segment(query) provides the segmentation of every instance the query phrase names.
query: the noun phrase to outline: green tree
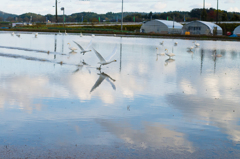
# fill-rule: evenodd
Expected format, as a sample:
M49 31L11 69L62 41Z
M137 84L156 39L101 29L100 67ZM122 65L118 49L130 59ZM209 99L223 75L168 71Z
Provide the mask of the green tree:
M231 17L230 21L240 21L240 16L236 14L234 14L232 18Z
M228 21L228 18L227 13L223 13L221 17L222 19L222 21Z
M206 21L207 17L207 13L206 9L203 9L201 15L201 20Z

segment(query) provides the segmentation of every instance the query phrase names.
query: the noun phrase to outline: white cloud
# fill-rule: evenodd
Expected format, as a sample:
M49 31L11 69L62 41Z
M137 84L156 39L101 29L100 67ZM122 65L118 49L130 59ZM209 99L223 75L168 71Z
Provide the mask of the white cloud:
M167 4L162 2L159 2L155 4L150 7L153 8L160 11L158 12L161 12L161 10L166 8L167 6Z
M233 0L226 0L225 3L235 3L237 1Z
M237 7L232 7L228 9L228 12L240 12L240 8L239 10Z

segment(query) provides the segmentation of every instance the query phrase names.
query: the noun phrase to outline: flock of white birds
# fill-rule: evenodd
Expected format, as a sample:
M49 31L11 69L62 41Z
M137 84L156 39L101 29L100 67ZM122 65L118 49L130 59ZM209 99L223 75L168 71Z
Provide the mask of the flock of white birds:
M165 56L165 55L169 57L166 61L165 59L166 64L165 62L165 67L166 65L167 67L168 63L175 61L172 57L176 56L175 55L175 54L168 51L168 49L165 49L165 52L158 53L158 47L156 48L157 50L157 59L158 61L158 56ZM194 41L192 46L188 47L187 50L188 52L193 53L193 50L201 46L200 45L200 44L195 41ZM213 50L213 52L212 56L215 57L222 57L222 55L221 54L217 54L217 51L215 50ZM164 45L164 41L160 42L160 45L162 46ZM174 42L174 46L177 46L178 44L178 42Z
M107 59L103 58L101 54L95 49L92 46L92 39L86 48L83 48L80 44L75 41L73 41L78 47L80 49L80 53L84 55L89 52L92 52L93 49L93 51L99 60L98 64L100 65L98 69L101 69L101 66L110 64L114 62L116 62L116 60L111 60L115 55L117 51L117 46L115 47L113 51L109 56ZM166 62L165 66L169 64L168 63L175 61L172 57L176 56L175 55L175 54L168 51L168 49L165 49L165 52L159 53L158 52L158 48L156 48L157 50L157 59L158 61L158 56L165 56L165 55L169 57L165 62ZM194 41L192 46L191 46L187 48L188 52L194 53L192 51L200 46L200 44L195 41ZM74 52L79 49L72 47L70 43L68 43L69 47L68 47L71 52ZM222 55L221 54L217 54L217 52L215 49L212 56L217 57L222 57ZM38 33L34 33L36 39L38 37ZM160 42L161 47L162 46L164 45L164 41ZM178 44L178 42L174 42L174 46L177 46ZM20 33L17 33L16 36L19 37L21 36ZM66 29L64 35L68 35ZM13 36L16 34L13 32L10 34ZM63 34L59 31L58 35L62 35ZM83 35L84 34L80 33L80 37L83 37ZM92 35L93 39L95 36L93 33ZM114 37L116 37L116 34L114 34Z
M117 46L115 46L114 50L112 52L109 56L110 57L104 58L103 57L97 50L92 47L92 40L91 40L87 47L84 49L80 44L75 41L73 41L78 47L80 49L80 53L84 55L89 52L93 51L99 60L98 64L100 65L98 69L101 69L101 66L110 64L117 61L118 60L111 60L115 55L117 51ZM73 52L74 52L79 49L72 47L70 43L68 43L69 47L67 48ZM83 37L83 35L84 34L80 33L80 37ZM67 35L66 29L65 31L65 35ZM94 33L93 35L92 33L92 37L95 37ZM59 30L59 34L61 35L61 33ZM91 48L93 49L90 49Z

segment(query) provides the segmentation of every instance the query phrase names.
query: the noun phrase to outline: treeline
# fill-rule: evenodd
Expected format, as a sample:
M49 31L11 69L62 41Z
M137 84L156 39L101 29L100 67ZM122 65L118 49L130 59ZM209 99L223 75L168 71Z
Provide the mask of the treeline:
M189 12L175 11L160 13L141 13L125 12L124 15L124 22L138 22L147 21L153 19L173 20L181 22L184 21L202 20L207 21L216 21L217 10L213 8L207 9L202 9L196 8L198 9L194 9ZM121 20L121 13L117 13L109 12L105 14L99 14L91 12L84 12L80 13L76 13L71 15L66 15L65 17L65 21L68 22L103 22L103 21L110 22L120 22ZM17 16L9 16L6 20L6 21L13 22L36 22L43 23L47 21L56 22L55 15L48 14L44 16L39 14L31 13L27 13ZM229 12L222 10L218 10L218 17L219 21L240 21L240 13ZM63 15L58 15L58 22L63 22Z

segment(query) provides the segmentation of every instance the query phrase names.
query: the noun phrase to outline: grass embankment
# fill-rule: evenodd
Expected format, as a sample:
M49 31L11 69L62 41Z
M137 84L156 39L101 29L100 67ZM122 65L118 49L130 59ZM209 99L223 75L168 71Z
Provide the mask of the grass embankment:
M36 25L34 26L18 27L10 29L5 30L8 31L17 31L38 32L59 32L59 30L63 33L66 29L68 33L78 33L82 32L83 33L104 34L119 34L122 36L130 36L154 38L168 38L185 39L206 40L219 40L236 41L240 41L240 37L234 37L236 38L225 36L217 36L197 35L178 35L168 34L148 33L135 33L134 30L139 30L141 26L142 25L125 25L123 26L124 30L122 31L121 32L121 27L120 25L106 26L83 26L71 27L65 26L65 27L58 25L50 25L52 26L44 25ZM230 26L230 29L233 29L235 25L231 24L232 25L225 25L225 28ZM227 29L223 29L230 31L228 27Z

